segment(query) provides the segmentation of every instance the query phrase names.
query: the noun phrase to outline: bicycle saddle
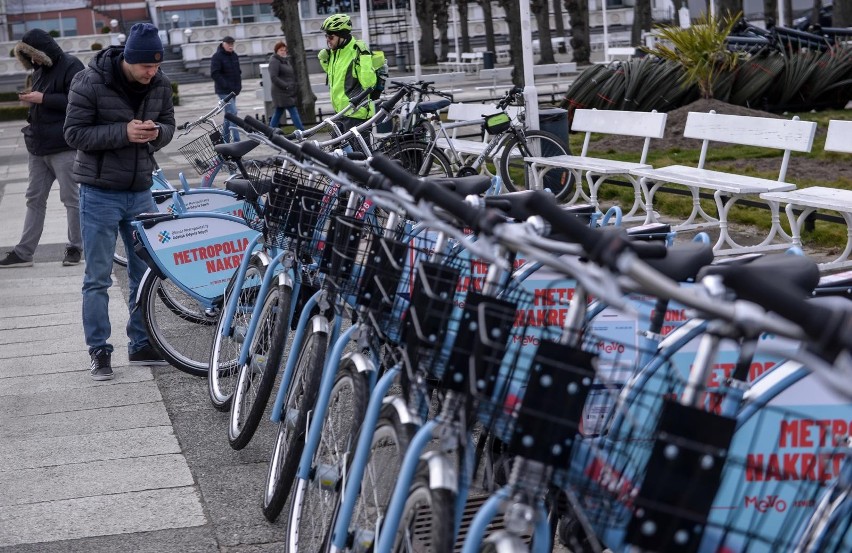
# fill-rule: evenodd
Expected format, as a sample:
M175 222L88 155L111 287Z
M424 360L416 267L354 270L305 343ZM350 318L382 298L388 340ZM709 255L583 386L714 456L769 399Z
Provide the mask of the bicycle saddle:
M239 159L258 146L259 143L251 140L247 140L243 141L222 144L218 144L214 146L215 151L224 157L230 159Z
M446 188L454 192L463 198L469 195L480 195L486 192L491 186L491 177L487 175L475 175L464 177L426 177L424 180Z
M526 199L533 191L525 190L501 194L497 196L488 196L484 199L486 207L500 211L509 218L520 221L524 220L533 215L526 207ZM595 211L594 206L587 204L576 204L571 206L561 206L564 211L574 214L588 222L591 216ZM554 235L549 237L556 240L560 239Z
M714 256L712 245L695 242L672 245L666 251L665 257L657 259L645 259L646 263L676 282L684 282L694 279L699 272L713 261Z
M782 301L779 297L767 299L755 296L746 290L752 290L754 283L777 283L786 288L793 288L804 296L810 295L818 284L820 276L817 264L812 260L806 257L781 254L764 256L749 263L732 265L711 265L704 268L699 274L699 278L709 275L717 275L721 276L725 285L733 290L738 296L762 305L766 302L770 307L773 301ZM764 296L761 292L757 296Z
M272 185L271 180L265 179L258 182L253 182L247 179L239 178L234 178L226 181L226 189L243 198L251 202L257 201L260 196L266 193L270 190Z
M426 102L421 102L416 105L415 111L419 113L436 113L442 109L443 109L451 104L450 100L446 99L439 100Z

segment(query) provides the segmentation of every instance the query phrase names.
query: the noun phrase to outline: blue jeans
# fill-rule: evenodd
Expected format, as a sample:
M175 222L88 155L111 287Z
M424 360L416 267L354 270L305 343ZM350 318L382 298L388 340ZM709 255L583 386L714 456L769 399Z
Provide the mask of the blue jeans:
M131 221L140 213L155 212L156 208L150 190L139 192L110 191L81 183L80 190L80 210L85 268L82 291L83 298L82 311L84 334L90 353L102 348L111 352L114 348L109 342L111 327L109 319L109 297L108 290L112 283L111 275L116 242L119 233L124 242L128 260L128 273L129 293L128 306L130 315L126 328L129 339L128 348L129 353L135 353L149 344L148 336L140 310L135 307L138 288L147 266L134 252Z
M304 130L304 126L300 118L297 106L281 107L276 106L274 110L273 114L270 120L270 127L275 128L279 126L280 121L285 109L287 110L296 129Z
M236 126L232 125L226 118L223 124L223 139L227 142L240 142L240 137ZM237 116L236 98L232 98L224 108L225 113L230 113ZM229 94L217 94L218 98L223 101Z

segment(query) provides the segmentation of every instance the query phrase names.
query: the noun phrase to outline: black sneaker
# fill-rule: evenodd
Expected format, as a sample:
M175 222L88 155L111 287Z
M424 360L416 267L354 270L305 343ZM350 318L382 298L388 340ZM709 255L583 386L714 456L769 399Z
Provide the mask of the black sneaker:
M71 266L79 264L81 261L81 250L77 248L73 247L67 247L65 251L65 255L63 261L63 266Z
M168 365L168 362L164 359L162 355L158 353L156 349L150 345L147 345L139 351L133 353L129 353L129 363L132 365L144 365L151 366Z
M0 260L0 268L28 267L33 266L33 261L31 260L28 261L21 258L13 251L9 251L4 259Z
M112 380L114 375L111 365L111 353L104 349L97 349L91 355L91 363L90 374L93 380L98 381Z

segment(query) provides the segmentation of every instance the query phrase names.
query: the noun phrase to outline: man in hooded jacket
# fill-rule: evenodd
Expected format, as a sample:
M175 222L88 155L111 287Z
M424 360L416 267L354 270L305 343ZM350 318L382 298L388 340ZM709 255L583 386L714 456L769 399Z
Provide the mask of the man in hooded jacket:
M98 53L86 69L77 75L72 82L64 131L67 142L78 149L74 166L74 176L80 184L80 206L86 268L83 283L83 328L91 359L90 375L94 380L107 380L112 378L108 289L111 285L112 260L118 234L123 238L128 257L129 308L130 314L127 327L129 363L146 365L165 364L162 355L151 346L140 311L135 308L136 294L147 265L134 252L131 222L141 213L157 211L150 190L156 165L153 154L170 142L175 131L175 120L170 81L159 69L164 52L157 28L149 23L138 23L133 26L124 47L111 47Z
M68 93L73 77L84 68L82 62L75 57L65 53L48 33L40 29L33 29L25 33L14 49L15 55L26 69L32 70L32 88L19 94L19 99L29 106L27 124L22 130L28 152L29 183L26 193L26 214L20 242L0 262L0 268L33 266L33 257L43 232L48 197L54 181L58 181L61 201L66 209L68 230L63 266L77 265L80 261L82 246L79 206L79 187L72 174L75 153L65 140L62 130L68 99Z

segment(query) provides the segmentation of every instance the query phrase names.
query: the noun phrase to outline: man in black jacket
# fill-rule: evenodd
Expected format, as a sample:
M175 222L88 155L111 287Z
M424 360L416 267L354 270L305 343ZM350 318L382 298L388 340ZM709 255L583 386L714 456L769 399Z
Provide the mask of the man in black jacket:
M230 36L225 36L216 51L211 58L211 76L214 82L214 90L220 100L233 92L237 96L241 91L241 71L239 57L234 50L235 39ZM240 140L238 130L226 119L223 124L223 134L226 142L236 142ZM237 114L236 97L229 102L225 109L226 113Z
M124 48L112 47L98 53L86 69L77 75L72 82L64 131L68 144L78 149L74 165L74 177L80 184L80 212L86 267L83 283L83 327L91 359L91 377L96 380L107 380L112 378L108 289L111 285L112 260L118 233L123 238L128 257L129 304L130 315L126 330L129 338L128 351L130 364L164 364L162 357L150 344L141 314L134 306L138 288L146 266L134 252L131 221L140 213L156 211L150 190L155 163L153 154L171 141L175 130L175 122L170 81L159 70L164 51L157 28L147 23L140 23L133 26Z
M75 152L66 142L62 132L67 103L68 91L74 75L84 68L79 59L64 52L50 35L41 29L27 31L14 48L15 55L26 69L32 70L32 89L19 94L20 100L29 105L27 124L22 130L28 152L29 183L26 193L27 208L21 240L0 262L0 268L33 266L33 256L43 232L48 197L54 181L58 181L60 198L66 209L68 230L63 266L75 265L80 262L82 245L79 208L79 188L72 174Z

